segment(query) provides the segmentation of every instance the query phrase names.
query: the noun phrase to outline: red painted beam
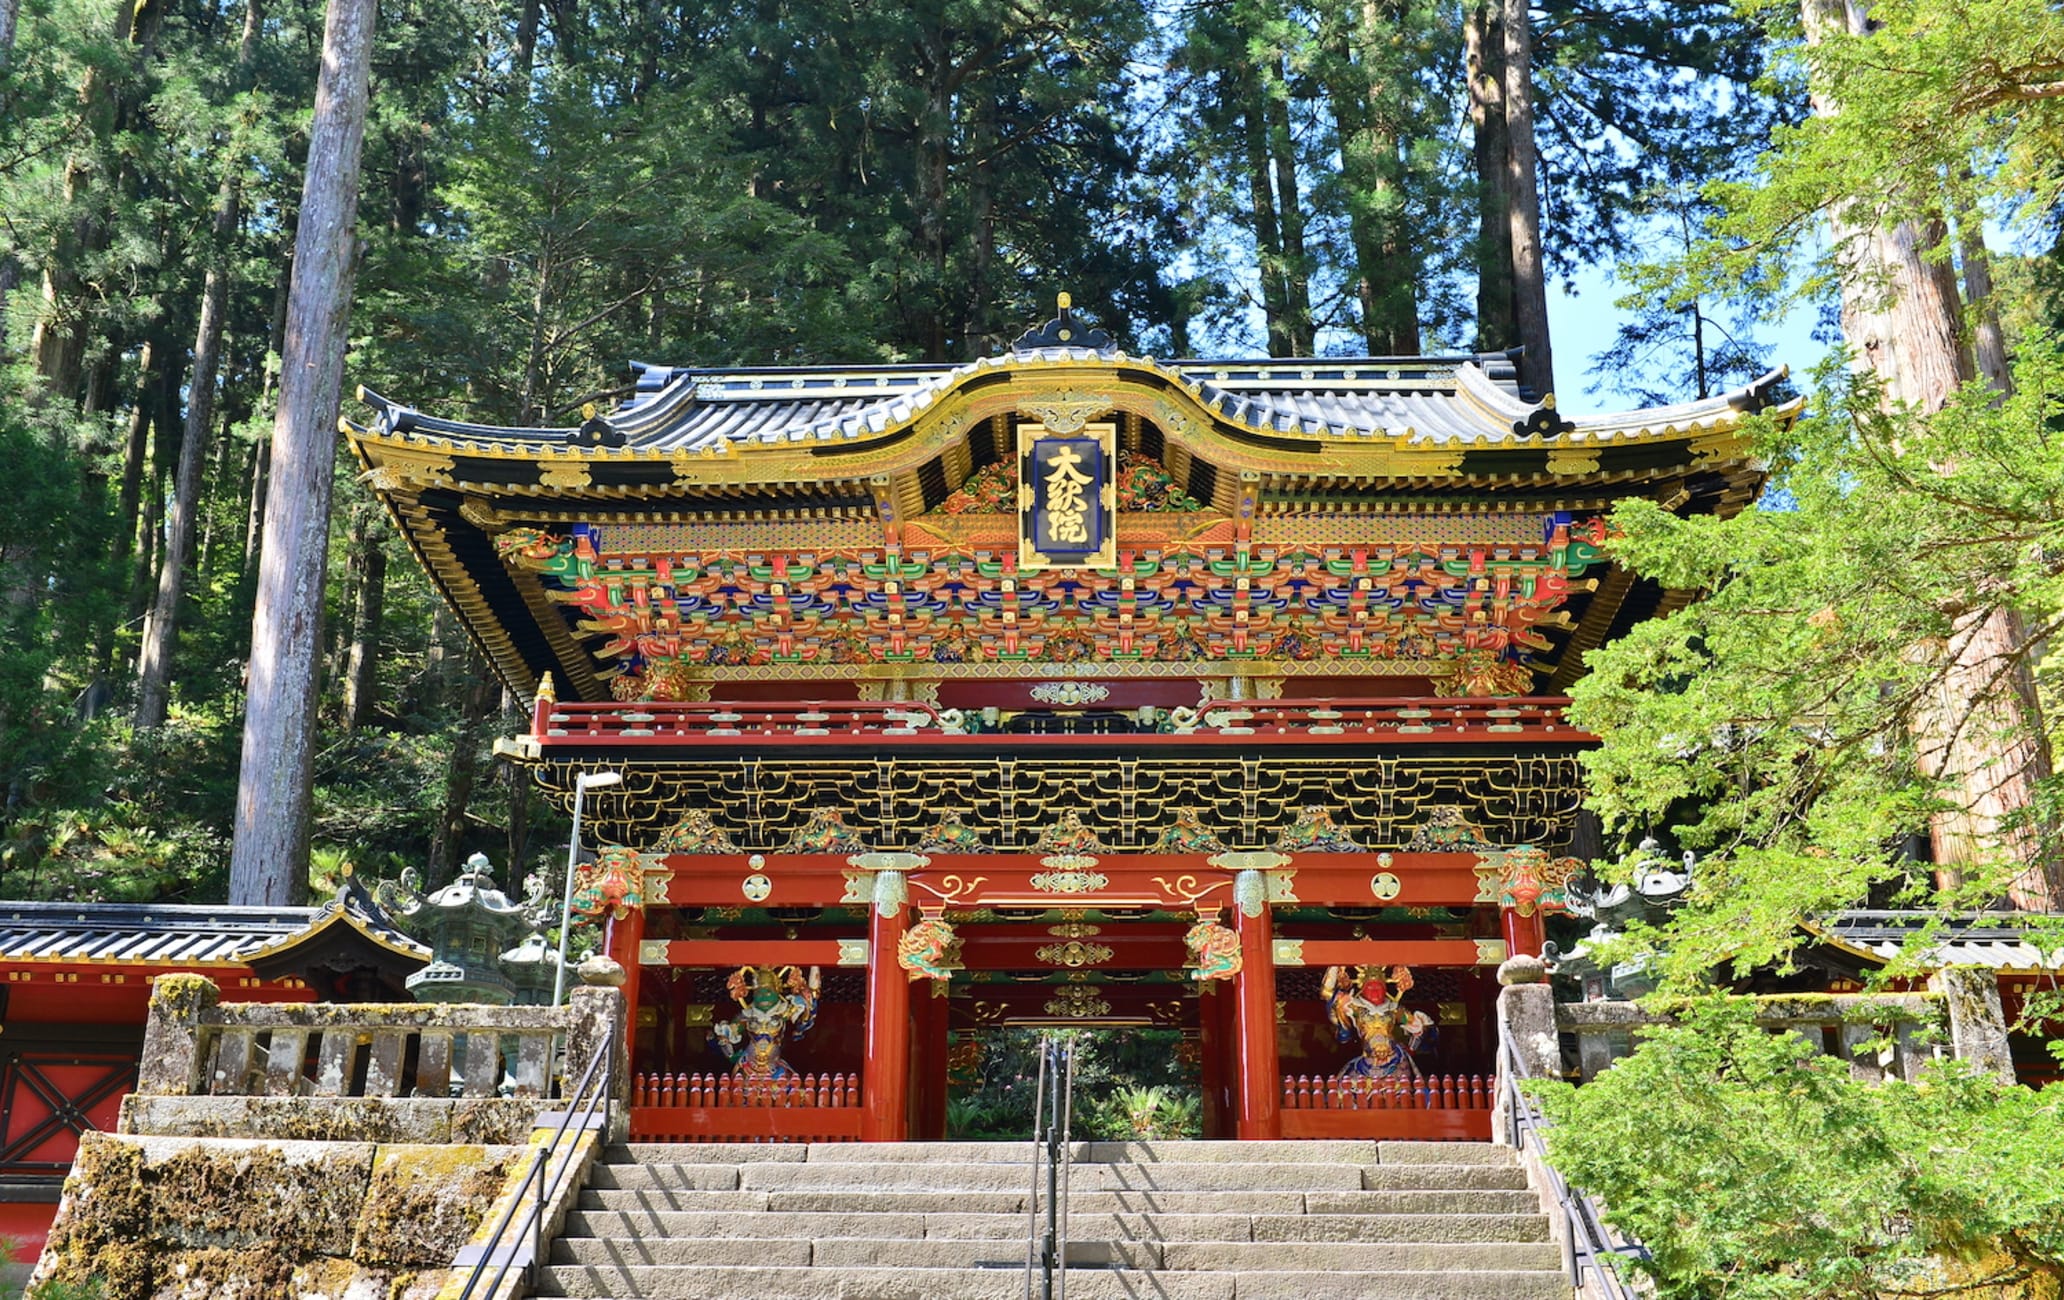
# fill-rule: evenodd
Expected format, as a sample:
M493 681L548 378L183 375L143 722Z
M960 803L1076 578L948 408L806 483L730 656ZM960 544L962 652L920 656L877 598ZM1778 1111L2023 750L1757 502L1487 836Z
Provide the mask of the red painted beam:
M1198 894L1206 906L1229 904L1232 873L1211 867L1202 855L1100 853L1077 880L1043 863L1043 855L1003 853L983 855L932 855L928 867L910 874L912 902L922 908L949 904L957 908L995 906L1183 908ZM1296 903L1324 906L1463 906L1477 901L1476 853L1373 852L1290 854L1291 888ZM756 867L742 854L700 855L676 854L664 859L672 873L663 890L666 906L832 906L848 901L847 873L855 871L842 855L766 854ZM744 883L752 876L765 876L771 891L758 899L747 896ZM1074 892L1056 892L1056 884L1079 886Z
M1467 967L1498 964L1504 957L1494 948L1480 948L1476 939L1450 939L1388 940L1377 938L1359 939L1307 939L1301 941L1302 964L1308 967L1397 964L1432 967Z
M837 966L841 950L839 941L834 939L783 939L698 939L665 941L665 965L691 967L730 968L747 965ZM648 960L656 945L644 944L644 955Z

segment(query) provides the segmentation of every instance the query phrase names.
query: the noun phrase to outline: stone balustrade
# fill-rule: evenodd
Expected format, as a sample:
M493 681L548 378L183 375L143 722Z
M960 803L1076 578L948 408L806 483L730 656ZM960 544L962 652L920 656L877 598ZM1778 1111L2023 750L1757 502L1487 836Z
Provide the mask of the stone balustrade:
M1945 1056L1971 1059L2010 1082L2015 1078L2007 1047L2005 1022L1994 971L1973 967L1948 967L1934 975L1926 992L1772 995L1755 998L1757 1023L1796 1033L1849 1063L1852 1076L1865 1080L1916 1079L1925 1062ZM1555 1005L1555 1029L1576 1036L1578 1076L1587 1081L1628 1050L1641 1029L1663 1022L1664 1016L1629 1002L1603 1001Z
M223 1004L213 983L194 974L162 977L153 990L138 1088L123 1104L121 1132L165 1136L245 1136L372 1141L518 1142L569 1081L558 1078L560 1061L576 1076L615 1026L617 1102L629 1100L622 992L615 987L577 986L566 1006L481 1006L457 1004Z

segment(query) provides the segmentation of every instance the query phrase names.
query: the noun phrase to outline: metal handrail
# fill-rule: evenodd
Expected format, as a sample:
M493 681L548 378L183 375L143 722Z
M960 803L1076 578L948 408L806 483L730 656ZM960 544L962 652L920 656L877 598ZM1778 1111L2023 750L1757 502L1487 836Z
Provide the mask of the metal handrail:
M1595 1277L1606 1300L1636 1300L1636 1293L1626 1285L1607 1258L1617 1256L1650 1258L1647 1247L1625 1238L1615 1245L1594 1200L1587 1194L1570 1186L1550 1162L1544 1132L1550 1125L1520 1088L1520 1079L1531 1077L1512 1037L1511 1030L1501 1017L1498 1024L1499 1040L1498 1085L1506 1123L1508 1143L1516 1152L1528 1144L1535 1150L1563 1218L1571 1287L1581 1290L1586 1270Z
M528 1195L530 1205L516 1231L527 1235L528 1257L522 1262L526 1284L533 1284L546 1252L544 1233L547 1206L558 1197L573 1164L566 1134L590 1131L599 1112L606 1133L613 1090L616 1026L610 1023L572 1093L562 1098L558 1124L551 1139L535 1152L523 1178L473 1264L458 1300L472 1300L491 1266L495 1269L482 1297L495 1295L519 1253L505 1242ZM550 1172L554 1157L560 1161L556 1174Z
M1032 1188L1028 1203L1028 1225L1025 1298L1031 1300L1035 1274L1041 1279L1040 1300L1065 1300L1068 1235L1068 1207L1072 1169L1072 1091L1075 1055L1070 1045L1050 1036L1042 1042L1034 1100L1031 1168ZM1042 1171L1046 1181L1044 1232L1040 1223Z

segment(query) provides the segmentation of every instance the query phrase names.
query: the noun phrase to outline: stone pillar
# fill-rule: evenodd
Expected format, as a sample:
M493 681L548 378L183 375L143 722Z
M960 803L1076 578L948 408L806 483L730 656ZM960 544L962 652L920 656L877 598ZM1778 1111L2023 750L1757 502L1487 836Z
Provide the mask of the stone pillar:
M1560 1048L1556 1027L1553 997L1544 963L1536 956L1517 956L1508 959L1498 970L1498 980L1503 987L1497 999L1497 1016L1501 1035L1509 1034L1518 1057L1517 1065L1522 1077L1560 1078L1562 1072ZM1493 1118L1493 1137L1502 1144L1510 1140L1502 1086Z
M136 1092L145 1096L189 1096L203 1091L201 1073L205 1066L200 1049L201 1020L219 1005L220 989L210 980L198 974L179 973L158 976L152 985Z
M1946 966L1930 978L1930 990L1943 995L1947 1012L1952 1052L1957 1058L1974 1062L1980 1069L1996 1074L2005 1084L2016 1082L1996 973L1990 968L1975 966Z
M1234 1031L1232 1037L1236 1137L1245 1140L1273 1140L1281 1137L1281 1077L1277 1045L1276 991L1272 928L1264 873L1253 869L1239 871L1235 884L1234 927L1239 940L1242 964L1234 979Z
M907 929L905 877L901 871L882 870L874 873L874 902L870 915L862 1089L862 1141L901 1141L907 1138L911 1042L911 1007L910 980L898 962L898 946Z
M572 1014L567 1034L564 1088L570 1095L612 1026L615 1031L611 1089L613 1103L612 1140L621 1141L627 1130L631 1086L629 1024L621 983L625 971L607 959L591 957L577 968L582 982L570 991L567 1007Z

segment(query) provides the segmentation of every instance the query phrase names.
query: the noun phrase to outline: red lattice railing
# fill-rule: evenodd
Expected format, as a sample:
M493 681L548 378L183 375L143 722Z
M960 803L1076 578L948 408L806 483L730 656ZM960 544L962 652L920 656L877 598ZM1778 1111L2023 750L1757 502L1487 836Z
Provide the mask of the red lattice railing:
M1494 1098L1495 1080L1482 1075L1440 1075L1411 1079L1364 1079L1292 1074L1283 1078L1282 1127L1285 1138L1419 1138L1489 1140L1489 1117Z
M638 1073L632 1080L630 1127L633 1140L700 1141L858 1141L861 1098L859 1077L851 1074L802 1075L780 1080L748 1079L729 1074L685 1073Z
M533 720L533 736L542 746L707 746L732 748L771 741L836 742L906 736L928 745L1021 748L1078 745L1136 746L1252 743L1252 737L1317 745L1514 742L1588 743L1593 737L1563 721L1564 697L1459 699L1411 697L1355 700L1219 701L1204 707L1179 731L1101 734L962 733L945 726L939 708L925 703L558 703L540 699Z

